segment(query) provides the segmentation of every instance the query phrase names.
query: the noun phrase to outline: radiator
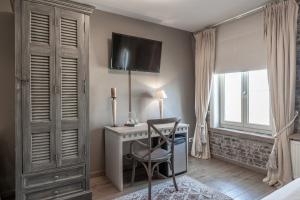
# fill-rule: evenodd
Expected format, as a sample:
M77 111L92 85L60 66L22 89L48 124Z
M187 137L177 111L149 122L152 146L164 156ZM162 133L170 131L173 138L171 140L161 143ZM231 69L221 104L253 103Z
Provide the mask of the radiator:
M296 141L292 140L291 143L291 151L292 163L294 179L299 178L300 176L300 141Z

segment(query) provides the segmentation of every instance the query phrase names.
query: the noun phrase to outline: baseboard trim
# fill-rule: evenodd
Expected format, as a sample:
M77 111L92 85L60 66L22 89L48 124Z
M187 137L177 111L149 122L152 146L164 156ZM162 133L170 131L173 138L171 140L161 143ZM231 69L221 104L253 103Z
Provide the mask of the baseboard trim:
M90 176L91 178L95 177L104 176L105 174L105 172L103 171L92 171L90 172Z
M241 167L247 168L248 169L252 171L259 172L257 173L265 174L266 176L267 171L266 169L258 168L259 167L250 166L246 164L233 160L228 158L217 155L212 155L213 158L221 160L227 162L237 165Z

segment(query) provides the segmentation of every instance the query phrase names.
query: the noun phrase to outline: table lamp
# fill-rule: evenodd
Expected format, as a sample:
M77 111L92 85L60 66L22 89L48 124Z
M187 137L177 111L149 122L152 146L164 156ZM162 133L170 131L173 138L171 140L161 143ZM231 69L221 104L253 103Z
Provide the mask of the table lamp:
M162 120L163 116L163 105L164 99L167 99L167 96L164 90L158 90L156 93L156 98L160 99L159 100L159 105L160 117Z

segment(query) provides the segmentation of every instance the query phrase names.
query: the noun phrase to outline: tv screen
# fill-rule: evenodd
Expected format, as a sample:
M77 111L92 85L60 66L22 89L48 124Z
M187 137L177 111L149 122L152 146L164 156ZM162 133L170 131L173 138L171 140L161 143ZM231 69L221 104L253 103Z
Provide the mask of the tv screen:
M160 71L161 49L162 47L162 41L156 41L148 39L142 38L116 33L112 33L112 45L111 62L110 69L126 70L137 71L154 72L159 73Z

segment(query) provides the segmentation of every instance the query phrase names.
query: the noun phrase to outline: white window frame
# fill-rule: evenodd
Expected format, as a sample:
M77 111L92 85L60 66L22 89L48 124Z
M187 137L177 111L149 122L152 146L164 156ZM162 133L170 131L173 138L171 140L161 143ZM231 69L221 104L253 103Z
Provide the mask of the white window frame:
M219 105L220 113L220 127L223 128L235 129L237 130L253 132L257 133L268 134L268 135L272 134L272 125L267 126L265 125L253 124L249 123L248 115L249 111L249 100L248 96L249 86L249 73L247 72L241 72L241 84L242 88L241 93L241 123L237 122L225 121L224 118L225 109L224 107L225 101L224 103L225 93L225 75L223 74L219 75L219 92L220 90L219 96L220 100L219 98L220 107ZM270 124L272 119L271 116L271 110L270 113Z

